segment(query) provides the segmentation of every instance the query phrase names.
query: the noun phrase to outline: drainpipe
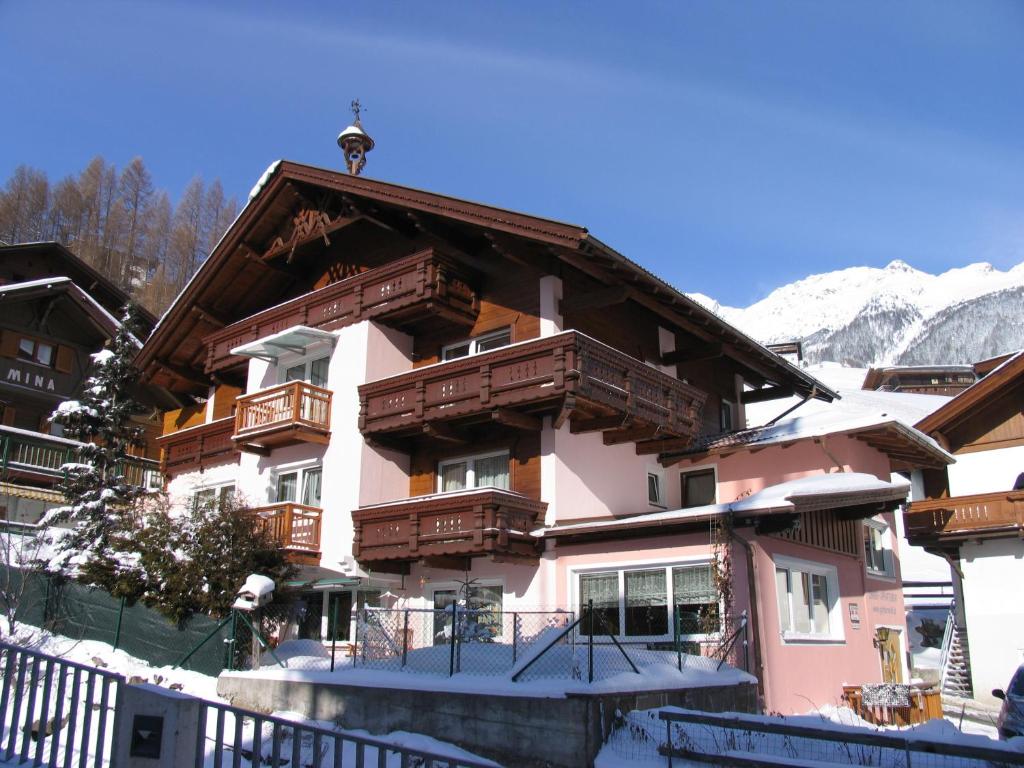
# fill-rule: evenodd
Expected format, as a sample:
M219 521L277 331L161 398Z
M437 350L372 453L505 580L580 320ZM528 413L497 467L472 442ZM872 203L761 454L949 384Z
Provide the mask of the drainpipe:
M748 541L732 528L732 538L744 548L746 555L749 601L749 617L753 650L753 674L757 677L758 683L759 703L762 713L767 699L767 684L762 656L761 622L759 618L755 551L756 543Z

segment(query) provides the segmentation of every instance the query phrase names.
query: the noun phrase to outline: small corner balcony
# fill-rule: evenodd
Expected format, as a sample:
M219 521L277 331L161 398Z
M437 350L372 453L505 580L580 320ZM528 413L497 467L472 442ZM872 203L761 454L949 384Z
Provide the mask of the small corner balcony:
M258 530L266 531L271 538L285 554L286 559L297 565L317 566L320 560L320 538L322 509L315 507L289 502L284 502L253 509L252 513Z
M568 419L573 432L601 431L606 444L667 440L691 440L698 434L706 393L586 335L572 330L550 336L512 344L489 352L426 366L360 386L360 429L364 437L381 441L427 436L458 442L461 427L490 422L526 430L540 430L542 415L552 415L558 428Z
M500 562L536 563L539 555L539 542L530 533L542 521L547 504L510 491L492 487L447 493L435 494L362 507L352 512L354 527L353 555L364 566L383 571L403 571L411 562L422 561L440 567L463 568L469 558L485 556Z
M241 396L237 398L232 440L239 450L267 456L273 448L305 442L325 444L330 441L331 391L302 381L293 381L287 383Z
M945 543L974 539L1024 535L1024 491L1001 491L993 493L960 496L942 499L931 499L912 502L904 513L904 521L907 537L912 545L935 546Z
M230 417L180 430L157 438L162 454L162 470L166 476L171 477L186 472L203 469L218 464L237 463L239 455L231 439L234 426L234 419Z

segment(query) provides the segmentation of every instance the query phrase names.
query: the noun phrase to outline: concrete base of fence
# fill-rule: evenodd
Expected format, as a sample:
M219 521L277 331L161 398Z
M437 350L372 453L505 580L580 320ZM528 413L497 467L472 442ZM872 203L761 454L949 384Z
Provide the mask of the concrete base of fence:
M560 768L586 768L591 765L611 728L615 713L671 705L714 712L757 712L757 684L750 683L653 691L604 692L592 695L572 694L562 698L496 696L445 691L423 691L255 678L226 672L219 677L218 693L240 707L264 711L287 710L302 713L308 717L335 722L348 729L364 729L375 735L396 731L412 731L455 744L510 767L553 766Z
M193 765L202 735L198 730L200 703L199 699L152 685L124 685L119 696L117 726L113 743L112 768L170 768Z

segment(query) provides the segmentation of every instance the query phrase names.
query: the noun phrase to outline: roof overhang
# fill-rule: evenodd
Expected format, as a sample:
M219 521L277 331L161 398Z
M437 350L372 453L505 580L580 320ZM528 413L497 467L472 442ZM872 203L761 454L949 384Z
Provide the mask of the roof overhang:
M290 328L234 348L230 350L233 355L255 358L276 364L279 358L285 354L304 355L311 345L324 342L334 345L338 339L334 333L304 326L295 326Z

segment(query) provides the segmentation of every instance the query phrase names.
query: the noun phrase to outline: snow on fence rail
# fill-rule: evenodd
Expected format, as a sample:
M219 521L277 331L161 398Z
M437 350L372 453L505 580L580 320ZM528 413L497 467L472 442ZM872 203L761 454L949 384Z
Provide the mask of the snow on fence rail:
M981 737L963 737L958 731L955 738L926 732L927 726L900 732L884 732L823 722L821 727L792 724L785 719L734 714L728 715L664 708L657 715L665 724L665 739L657 751L667 756L669 768L677 757L681 766L693 761L720 765L798 768L820 768L824 766L882 766L894 768L976 768L1002 766L1024 766L1024 753ZM991 742L991 746L967 743L978 739Z

